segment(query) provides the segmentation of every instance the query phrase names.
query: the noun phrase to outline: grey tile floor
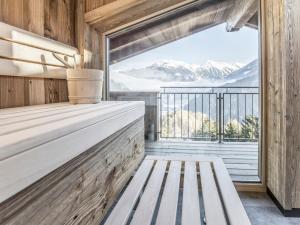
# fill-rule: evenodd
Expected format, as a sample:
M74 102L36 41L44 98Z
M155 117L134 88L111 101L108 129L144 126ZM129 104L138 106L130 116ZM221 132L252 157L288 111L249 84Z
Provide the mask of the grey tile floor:
M239 194L248 215L252 223L252 225L300 225L300 218L292 218L284 217L279 210L266 193L254 193L240 192Z

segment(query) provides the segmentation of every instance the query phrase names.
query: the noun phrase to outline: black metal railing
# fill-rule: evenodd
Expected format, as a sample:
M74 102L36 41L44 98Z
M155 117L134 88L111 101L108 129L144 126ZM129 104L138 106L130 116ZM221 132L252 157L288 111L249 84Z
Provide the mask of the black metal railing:
M257 142L259 133L259 91L258 87L162 87L159 98L160 102L160 138L176 138L217 141L248 141Z

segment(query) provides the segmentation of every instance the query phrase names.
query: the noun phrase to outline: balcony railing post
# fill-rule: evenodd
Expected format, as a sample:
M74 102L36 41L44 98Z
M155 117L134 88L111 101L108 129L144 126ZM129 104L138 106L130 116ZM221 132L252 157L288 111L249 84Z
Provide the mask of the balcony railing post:
M222 143L222 113L225 113L223 112L222 111L222 93L219 93L218 96L218 139L219 143Z

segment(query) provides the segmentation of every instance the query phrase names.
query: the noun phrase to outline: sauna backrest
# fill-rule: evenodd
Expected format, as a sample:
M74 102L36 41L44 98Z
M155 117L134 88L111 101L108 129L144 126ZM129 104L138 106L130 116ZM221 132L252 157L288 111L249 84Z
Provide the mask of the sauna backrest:
M34 77L55 78L66 79L66 70L61 62L54 57L53 52L56 52L59 57L67 60L70 65L74 66L74 61L79 62L80 57L76 48L64 44L38 35L9 25L4 23L0 22L0 75L23 76ZM30 61L45 63L45 65L30 63ZM27 46L20 43L22 43L29 45ZM2 58L7 57L7 60ZM49 49L50 51L44 50ZM20 59L20 61L15 59Z

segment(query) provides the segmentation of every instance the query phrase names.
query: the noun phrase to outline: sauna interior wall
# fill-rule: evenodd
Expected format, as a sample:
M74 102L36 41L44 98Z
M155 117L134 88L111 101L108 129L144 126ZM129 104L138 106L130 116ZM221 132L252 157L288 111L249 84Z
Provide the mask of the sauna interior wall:
M300 141L299 137L300 117L299 111L300 107L300 41L298 37L300 36L300 0L281 0L279 1L267 0L262 1L263 41L262 45L264 53L263 64L266 86L265 85L267 96L266 102L267 122L266 132L267 142L267 184L268 188L286 210L290 210L294 208L300 208L300 163Z
M76 47L81 51L80 54L84 55L83 62L83 67L96 69L100 68L99 37L98 33L84 23L85 1L83 0L0 0L0 21L8 24L37 34L60 42L72 46ZM0 71L0 108L5 108L22 106L40 104L52 103L68 101L67 84L65 80L7 76ZM86 2L87 6L90 3Z

